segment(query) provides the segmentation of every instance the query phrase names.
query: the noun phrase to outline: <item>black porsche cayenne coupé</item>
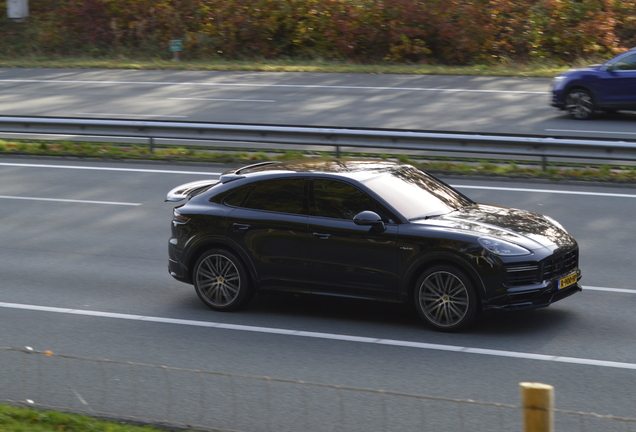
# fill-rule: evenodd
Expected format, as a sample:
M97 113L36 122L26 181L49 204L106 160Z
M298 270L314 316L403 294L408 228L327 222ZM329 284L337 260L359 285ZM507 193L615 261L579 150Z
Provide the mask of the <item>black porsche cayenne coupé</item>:
M166 201L190 200L174 209L169 246L169 272L175 279L194 285L199 298L212 309L233 310L245 305L260 290L275 290L365 298L399 302L412 302L420 316L435 329L451 331L466 328L482 311L497 309L523 309L544 307L580 291L579 249L575 240L557 222L546 216L526 211L476 203L443 182L410 165L377 160L307 160L294 162L265 162L226 172L217 180L208 180L185 184L170 191Z

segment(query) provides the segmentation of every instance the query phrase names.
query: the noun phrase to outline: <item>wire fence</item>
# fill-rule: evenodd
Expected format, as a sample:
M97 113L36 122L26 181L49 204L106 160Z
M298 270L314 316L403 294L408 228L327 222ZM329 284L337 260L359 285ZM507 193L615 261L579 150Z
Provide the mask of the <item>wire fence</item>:
M95 416L207 431L276 432L294 431L309 432L384 432L401 431L506 432L523 430L521 406L516 405L455 399L264 377L252 376L56 354L46 351L0 347L0 402L45 409L53 409ZM556 431L571 431L636 432L636 419L556 409L554 413Z

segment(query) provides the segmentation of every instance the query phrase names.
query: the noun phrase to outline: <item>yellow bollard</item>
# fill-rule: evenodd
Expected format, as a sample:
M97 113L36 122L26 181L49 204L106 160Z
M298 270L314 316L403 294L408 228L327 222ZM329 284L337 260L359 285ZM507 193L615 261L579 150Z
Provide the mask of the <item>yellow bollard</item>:
M553 420L554 386L538 383L520 382L522 400L523 412L524 432L554 432Z

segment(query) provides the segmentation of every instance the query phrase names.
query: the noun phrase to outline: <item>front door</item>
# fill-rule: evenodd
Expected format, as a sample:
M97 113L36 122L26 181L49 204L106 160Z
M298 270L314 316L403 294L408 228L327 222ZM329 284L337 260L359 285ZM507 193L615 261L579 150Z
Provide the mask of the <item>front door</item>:
M314 194L310 194L310 214L308 222L309 235L311 243L311 274L317 291L333 294L398 300L397 265L397 224L393 222L387 212L366 193L347 183L330 180L312 180ZM386 230L382 231L374 227L356 225L352 217L364 210L374 211L385 218Z
M634 53L618 59L610 65L610 69L605 72L600 81L603 88L602 93L604 96L603 105L611 108L620 109L636 109L636 53Z

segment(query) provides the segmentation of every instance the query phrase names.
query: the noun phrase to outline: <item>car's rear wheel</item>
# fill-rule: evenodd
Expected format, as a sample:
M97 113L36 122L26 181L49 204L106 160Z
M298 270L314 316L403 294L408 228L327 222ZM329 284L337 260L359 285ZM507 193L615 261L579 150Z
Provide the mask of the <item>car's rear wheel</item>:
M593 97L591 93L584 89L573 89L568 92L565 98L566 109L572 118L580 120L584 120L592 118L596 109Z
M216 310L226 311L235 310L243 306L251 299L252 291L246 269L241 260L232 253L223 249L213 249L203 254L195 264L193 277L195 290L200 299L209 307Z
M419 315L429 324L438 330L447 331L456 331L465 328L473 322L476 317L478 309L477 304L477 296L472 283L466 275L454 266L441 265L432 267L423 273L418 280L414 292L415 305Z

